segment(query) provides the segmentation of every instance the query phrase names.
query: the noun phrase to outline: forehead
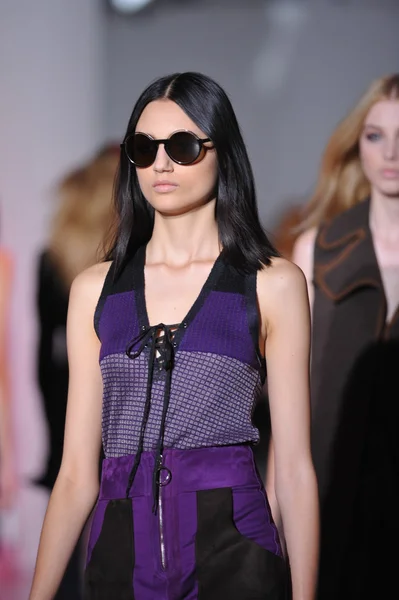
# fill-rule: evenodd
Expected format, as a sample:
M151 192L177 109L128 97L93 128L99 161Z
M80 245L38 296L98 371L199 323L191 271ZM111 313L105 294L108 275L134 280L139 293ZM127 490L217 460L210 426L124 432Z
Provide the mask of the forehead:
M395 126L399 128L399 100L382 100L373 105L366 116L365 125L375 125L381 127L390 127Z
M164 99L154 101L148 104L143 111L137 123L136 130L150 135L155 138L166 138L172 133L178 130L184 129L194 132L200 137L206 137L204 134L183 110L174 102L168 99Z

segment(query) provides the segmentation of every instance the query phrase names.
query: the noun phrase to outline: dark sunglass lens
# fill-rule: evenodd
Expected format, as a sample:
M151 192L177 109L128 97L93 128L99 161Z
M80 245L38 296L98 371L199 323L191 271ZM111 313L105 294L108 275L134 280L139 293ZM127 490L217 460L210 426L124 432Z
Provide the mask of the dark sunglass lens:
M201 148L201 144L195 136L188 132L177 132L170 137L167 143L167 151L172 160L182 164L189 164L195 161L200 154Z
M126 152L130 160L138 167L148 167L154 162L157 152L157 147L153 140L142 134L135 134L127 139L126 144Z

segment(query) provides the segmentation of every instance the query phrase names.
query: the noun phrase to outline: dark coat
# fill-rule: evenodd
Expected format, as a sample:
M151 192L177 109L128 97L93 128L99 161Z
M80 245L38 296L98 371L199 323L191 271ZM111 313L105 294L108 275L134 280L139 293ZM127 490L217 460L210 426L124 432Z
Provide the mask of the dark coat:
M369 200L365 200L320 228L316 240L314 258L314 277L315 295L313 311L312 370L312 406L313 416L312 449L320 490L322 518L319 600L388 597L383 590L397 587L395 570L389 565L399 564L397 537L399 527L399 306L390 322L386 323L386 299L369 226ZM393 542L394 551L388 550Z
M43 252L39 257L37 283L38 348L36 365L37 369L37 378L48 431L48 456L44 474L36 481L49 489L53 488L60 466L62 457L68 386L68 365L66 345L66 326L69 290L65 286L47 252Z

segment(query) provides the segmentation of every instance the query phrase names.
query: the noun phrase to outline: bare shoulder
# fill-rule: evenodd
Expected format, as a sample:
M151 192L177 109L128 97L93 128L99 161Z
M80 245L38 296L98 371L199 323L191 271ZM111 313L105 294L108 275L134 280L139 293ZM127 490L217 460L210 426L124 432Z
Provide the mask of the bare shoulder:
M298 290L306 290L306 280L303 272L296 264L289 260L284 258L274 258L270 266L263 268L258 274L258 293L262 296L270 296L279 299L284 299L286 294L294 293Z
M0 274L4 277L10 277L11 273L13 269L13 257L12 259L11 253L1 248L0 249Z
M317 234L317 228L313 227L305 231L299 236L295 242L292 253L292 261L301 268L307 280L309 288L309 292L313 278L313 268L314 258L313 260L315 242Z
M312 260L315 242L317 234L317 227L312 227L299 235L295 242L293 248L292 259L297 265L301 266L308 263Z
M76 276L72 283L70 294L71 298L77 298L75 297L85 298L89 301L96 303L101 293L108 272L113 261L107 261L105 262L98 263L86 269Z
M295 263L283 258L274 258L270 266L266 267L258 273L257 289L259 306L263 324L270 332L270 326L279 323L282 321L291 322L292 318L307 320L309 309L309 304L306 277L301 269Z
M295 243L295 246L301 248L309 250L313 248L315 241L317 233L317 227L311 227L299 235Z

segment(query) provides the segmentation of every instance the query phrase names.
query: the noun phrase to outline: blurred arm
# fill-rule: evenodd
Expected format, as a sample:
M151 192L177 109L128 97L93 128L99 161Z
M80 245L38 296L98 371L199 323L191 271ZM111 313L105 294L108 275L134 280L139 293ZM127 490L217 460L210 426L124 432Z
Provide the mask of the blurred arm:
M12 425L12 415L8 353L8 339L9 323L11 315L10 304L12 281L12 265L10 257L4 253L0 255L0 507L10 505L15 489L16 483L13 426Z
M305 276L308 289L309 301L311 308L313 305L314 294L313 283L313 277L314 249L317 232L317 228L313 228L306 231L299 236L296 241L293 249L292 260L303 272Z
M48 506L43 524L35 570L30 596L30 600L51 600L57 590L73 550L97 498L99 486L98 475L98 467L101 445L102 380L99 362L100 343L94 330L93 319L95 309L101 290L108 265L97 265L81 273L73 282L70 294L67 324L67 339L69 370L69 383L65 435L62 463Z
M275 491L274 445L273 444L272 438L270 438L267 459L266 473L265 482L265 486L268 499L273 519L279 531L280 538L282 542L284 537L282 529L281 516L279 508Z

